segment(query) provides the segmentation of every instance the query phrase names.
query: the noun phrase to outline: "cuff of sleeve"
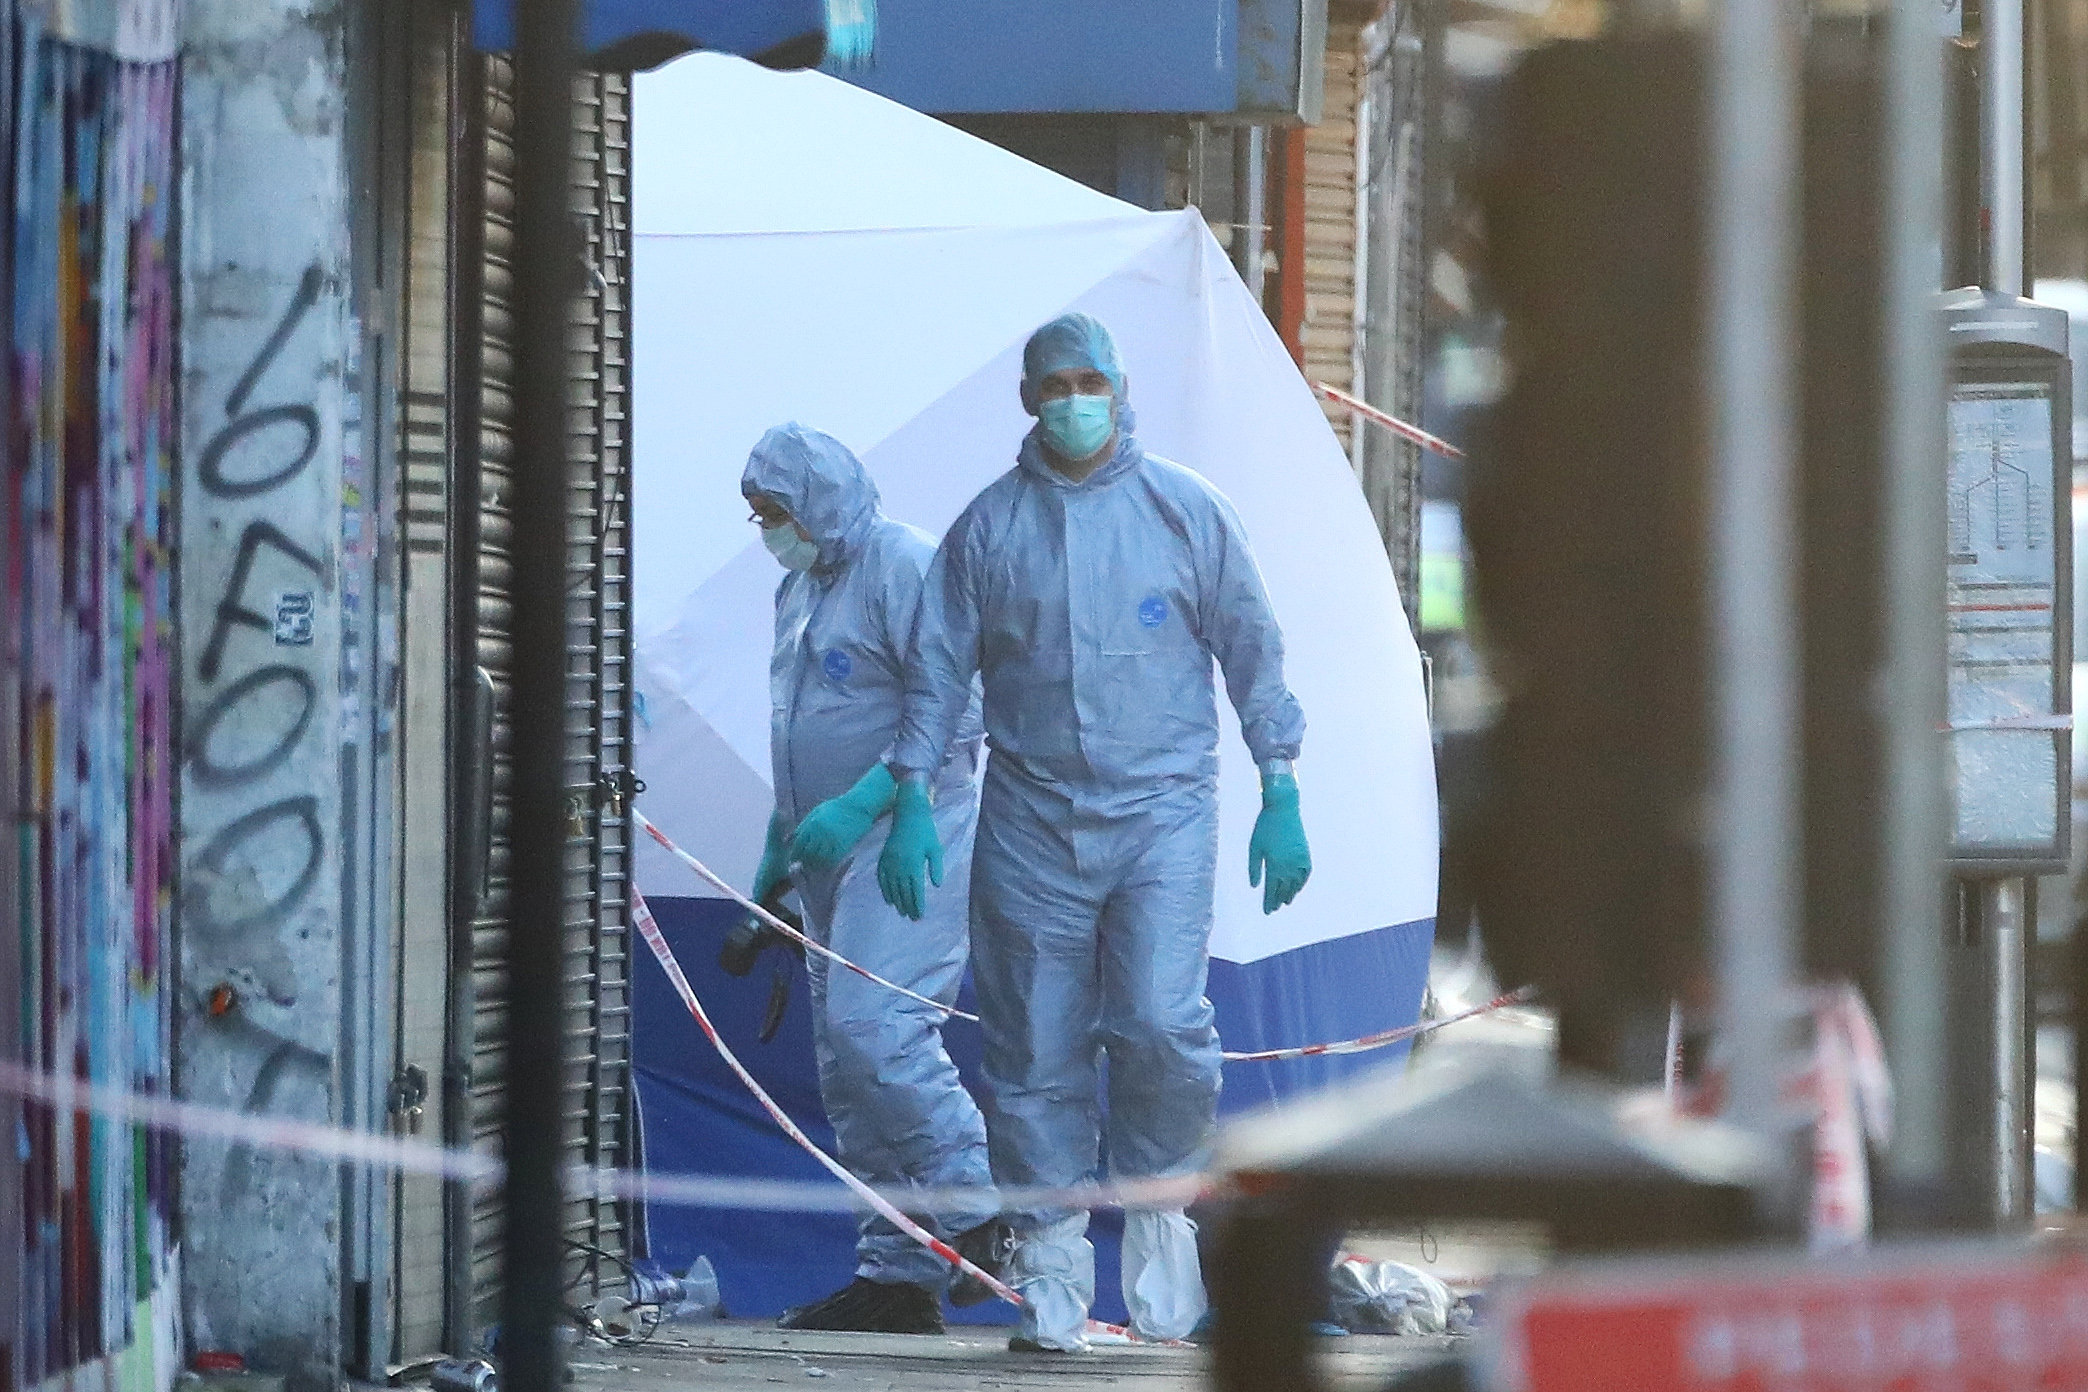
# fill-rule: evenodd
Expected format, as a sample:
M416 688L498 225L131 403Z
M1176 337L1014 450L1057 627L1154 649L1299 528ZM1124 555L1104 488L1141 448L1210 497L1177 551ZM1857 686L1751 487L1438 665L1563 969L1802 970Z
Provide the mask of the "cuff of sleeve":
M843 796L847 801L872 817L882 814L891 804L896 792L896 783L888 767L881 762L873 765Z

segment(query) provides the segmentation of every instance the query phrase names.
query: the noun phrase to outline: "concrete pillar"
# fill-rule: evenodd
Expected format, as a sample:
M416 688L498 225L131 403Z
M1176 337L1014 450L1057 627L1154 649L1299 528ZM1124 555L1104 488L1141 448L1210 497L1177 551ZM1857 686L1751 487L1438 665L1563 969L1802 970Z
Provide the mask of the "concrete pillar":
M344 757L365 718L358 661L342 658L362 628L354 558L364 551L360 412L350 391L356 331L350 312L344 12L334 0L190 0L183 62L181 584L183 740L177 1056L182 1093L199 1103L307 1123L343 1118L344 963L353 960L344 921ZM256 1369L290 1374L294 1386L333 1385L341 1362L343 1190L338 1166L324 1160L191 1139L183 1173L185 1314L193 1348L238 1350Z

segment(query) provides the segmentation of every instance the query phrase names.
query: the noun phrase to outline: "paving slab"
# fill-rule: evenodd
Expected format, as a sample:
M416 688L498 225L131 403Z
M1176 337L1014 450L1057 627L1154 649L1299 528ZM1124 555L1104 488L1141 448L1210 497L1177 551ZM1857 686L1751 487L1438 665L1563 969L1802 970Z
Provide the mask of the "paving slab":
M782 1331L761 1323L729 1322L667 1325L642 1347L581 1345L570 1358L575 1392L769 1392L777 1386L852 1392L1014 1392L1118 1389L1122 1392L1189 1392L1209 1387L1209 1354L1201 1349L1142 1346L1100 1346L1080 1355L1013 1354L1006 1349L1006 1329L963 1327L945 1336L906 1336ZM1397 1372L1439 1355L1454 1344L1452 1339L1355 1336L1321 1341L1329 1381L1341 1392L1377 1392Z

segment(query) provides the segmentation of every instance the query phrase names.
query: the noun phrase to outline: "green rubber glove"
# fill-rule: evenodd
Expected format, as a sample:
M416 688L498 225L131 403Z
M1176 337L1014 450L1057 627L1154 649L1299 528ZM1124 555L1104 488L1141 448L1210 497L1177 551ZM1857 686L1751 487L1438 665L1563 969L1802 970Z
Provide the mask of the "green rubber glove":
M1265 915L1290 903L1305 885L1311 872L1311 857L1299 811L1299 791L1294 775L1278 774L1263 778L1263 805L1250 838L1248 870L1250 886L1263 886Z
M893 805L898 788L887 767L881 762L874 765L850 790L816 805L801 821L789 847L788 860L816 871L825 871L840 863L868 832L876 819Z
M757 868L749 897L757 903L764 901L775 886L787 878L789 869L788 848L784 818L779 810L772 814L767 830L763 854Z
M879 860L878 879L885 901L908 918L918 921L923 915L928 882L940 887L943 880L943 848L934 825L931 806L925 787L910 781L898 786L892 825Z

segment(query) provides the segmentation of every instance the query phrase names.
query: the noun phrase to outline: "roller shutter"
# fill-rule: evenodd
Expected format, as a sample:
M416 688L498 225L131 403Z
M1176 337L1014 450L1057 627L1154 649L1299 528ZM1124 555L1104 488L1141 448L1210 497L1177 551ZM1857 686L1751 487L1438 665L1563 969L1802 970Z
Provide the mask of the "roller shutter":
M591 73L577 80L572 153L573 212L585 250L568 334L572 537L568 558L567 805L570 822L564 895L567 1065L563 1113L567 1159L585 1165L620 1165L627 1155L629 1075L628 839L620 781L627 775L630 714L628 412L629 134L628 78ZM483 202L470 216L480 244L472 260L479 285L468 306L477 322L465 345L476 347L477 407L463 483L476 497L460 627L470 642L475 668L460 685L459 728L484 732L463 742L460 809L467 822L480 804L491 810L480 827L461 827L459 915L469 926L456 1027L468 1054L468 1136L474 1147L497 1151L504 1105L507 962L505 911L510 756L507 724L512 566L507 498L512 458L512 222L514 169L512 67L503 56L479 58L476 128L467 134ZM452 1320L475 1332L497 1319L502 1235L498 1194L486 1191L458 1200L452 1226ZM624 1253L624 1219L616 1202L574 1197L565 1212L579 1292L615 1275L598 1253Z

